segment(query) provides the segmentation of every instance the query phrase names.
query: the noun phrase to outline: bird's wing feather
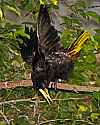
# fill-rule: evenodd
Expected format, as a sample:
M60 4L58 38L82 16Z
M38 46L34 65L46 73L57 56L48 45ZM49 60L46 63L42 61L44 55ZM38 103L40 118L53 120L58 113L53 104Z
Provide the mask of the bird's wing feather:
M39 47L44 49L46 53L50 53L57 50L60 46L60 38L57 31L54 27L55 26L51 25L50 17L49 15L47 6L42 5L41 4L39 13L38 17L37 30L38 41Z
M32 61L34 49L35 43L37 42L36 39L37 39L36 36L37 38L36 33L37 32L33 31L32 26L29 30L29 27L25 26L25 33L29 35L31 37L29 38L19 35L18 38L18 39L21 39L22 41L21 43L20 40L18 40L19 47L20 49L21 55L24 61L28 63L28 64L32 64Z

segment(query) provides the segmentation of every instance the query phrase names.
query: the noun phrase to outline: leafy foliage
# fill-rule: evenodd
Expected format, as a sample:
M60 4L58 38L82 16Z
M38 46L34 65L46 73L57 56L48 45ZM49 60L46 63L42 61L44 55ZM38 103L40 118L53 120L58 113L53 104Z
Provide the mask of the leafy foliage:
M15 125L22 125L41 124L62 125L66 124L70 125L94 125L92 124L100 125L100 92L96 92L89 94L87 93L83 94L79 94L66 92L58 92L50 91L51 95L54 100L52 105L48 105L37 91L30 88L17 88L13 90L9 89L10 90L0 90L0 121L0 125L4 125L8 124ZM21 17L21 12L24 11L26 16L31 14L33 11L33 20L31 25L35 25L40 3L48 2L50 4L50 8L54 10L54 5L58 6L58 0L27 0L21 1L7 0L1 0L0 3L0 81L26 79L30 78L30 73L31 71L29 66L23 62L20 56L17 40L15 38L16 35L19 34L23 36L28 37L24 32L23 25L21 24L17 24L16 22L12 22L12 20L7 19L6 13L8 10L13 11L14 14L17 15L18 19ZM69 46L72 41L74 41L83 29L88 30L94 33L91 37L89 41L85 44L80 54L79 59L75 63L75 67L72 75L69 81L73 84L86 85L93 84L100 86L100 64L96 63L95 53L100 52L100 28L96 28L94 29L89 27L89 29L85 26L84 22L87 22L92 19L97 22L95 23L100 23L100 15L92 11L87 11L88 3L82 0L80 0L73 4L68 6L71 10L71 14L67 16L60 16L62 22L61 26L63 27L60 34L61 38L62 44L65 48ZM29 98L34 98L27 101L24 101ZM7 102L10 100L16 100L13 102ZM31 23L26 21L27 25ZM1 102L4 102L3 105Z

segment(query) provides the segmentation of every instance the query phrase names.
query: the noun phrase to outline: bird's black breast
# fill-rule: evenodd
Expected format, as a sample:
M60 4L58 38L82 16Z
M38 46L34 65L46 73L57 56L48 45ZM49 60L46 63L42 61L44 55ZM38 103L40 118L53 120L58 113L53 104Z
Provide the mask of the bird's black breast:
M66 80L68 80L70 74L72 69L73 69L73 61L67 57L67 55L63 52L56 52L49 55L50 56L45 57L45 60L41 59L43 58L39 58L38 62L37 60L37 63L32 71L32 78L33 82L35 81L39 82L37 81L49 81L54 82L59 79Z
M41 58L36 62L34 63L36 63L34 67L33 66L32 75L32 79L34 79L36 81L42 81L46 79L46 68L45 61Z

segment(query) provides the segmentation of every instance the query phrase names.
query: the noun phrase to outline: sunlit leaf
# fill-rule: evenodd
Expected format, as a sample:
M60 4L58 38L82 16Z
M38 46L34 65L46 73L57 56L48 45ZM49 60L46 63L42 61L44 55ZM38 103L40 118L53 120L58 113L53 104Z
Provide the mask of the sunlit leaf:
M92 121L97 120L100 115L99 113L91 113L91 117L90 115Z
M89 11L88 10L87 15L94 17L98 16L97 15L97 13L93 11Z
M46 1L47 0L39 0L40 4L43 4L44 5Z
M20 35L24 37L30 38L30 36L23 31L22 30L18 30L18 32L17 30L15 34L18 35Z
M84 105L78 105L78 111L81 112L85 112L89 109Z
M90 63L88 64L95 63L96 62L96 58L94 54L90 54L92 55L86 55L85 58L85 62Z
M58 4L58 0L51 0L51 2L52 4L57 6Z
M2 20L3 16L2 9L0 7L0 20Z

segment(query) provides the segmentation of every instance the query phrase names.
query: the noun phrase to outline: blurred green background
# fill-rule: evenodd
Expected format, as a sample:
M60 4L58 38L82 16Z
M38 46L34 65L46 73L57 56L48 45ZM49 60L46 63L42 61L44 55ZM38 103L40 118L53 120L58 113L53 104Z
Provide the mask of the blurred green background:
M90 40L85 44L82 50L78 59L75 63L74 71L72 73L68 83L70 84L83 85L100 86L100 61L98 61L100 57L96 56L100 51L100 1L96 0L97 1L89 0L50 0L1 0L0 3L0 81L12 81L24 79L30 79L31 67L25 63L23 61L18 50L18 44L15 38L15 36L19 34L23 36L27 36L24 32L24 25L26 24L29 26L33 25L34 28L36 24L36 20L39 10L40 3L44 4L48 3L50 7L49 10L52 23L56 28L58 30L61 37L62 46L67 47L74 41L82 30L90 31L91 36ZM51 98L54 100L52 105L48 105L45 101L43 97L35 89L28 87L30 88L20 88L4 90L0 90L0 125L7 125L5 124L14 125L73 125L100 125L100 92L86 93L76 93L60 91L50 91ZM10 100L15 100L14 102Z

